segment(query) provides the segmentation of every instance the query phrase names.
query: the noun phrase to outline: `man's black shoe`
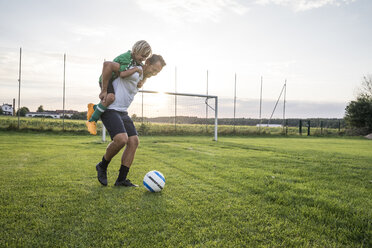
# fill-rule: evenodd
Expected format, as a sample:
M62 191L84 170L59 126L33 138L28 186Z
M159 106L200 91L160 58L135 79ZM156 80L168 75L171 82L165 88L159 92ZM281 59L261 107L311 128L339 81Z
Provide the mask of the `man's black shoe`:
M120 181L116 180L115 185L116 186L132 187L137 187L139 186L132 183L131 182L129 179L125 179L127 180Z
M107 170L101 168L100 163L101 165L101 162L96 165L97 175L98 180L102 185L107 186Z

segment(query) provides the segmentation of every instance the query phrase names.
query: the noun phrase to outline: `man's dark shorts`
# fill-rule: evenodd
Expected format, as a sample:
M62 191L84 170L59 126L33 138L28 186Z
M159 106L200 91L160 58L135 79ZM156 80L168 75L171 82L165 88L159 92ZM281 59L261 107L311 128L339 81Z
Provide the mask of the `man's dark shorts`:
M114 88L113 86L113 82L117 77L112 76L109 81L108 84L107 88L107 92L108 94L111 93L115 94ZM102 83L103 82L99 81L99 85L102 90Z
M101 115L101 119L104 125L108 131L112 140L117 134L122 133L127 133L128 137L134 136L138 134L135 127L133 122L130 117L129 117L127 112L121 112L114 110L108 109Z

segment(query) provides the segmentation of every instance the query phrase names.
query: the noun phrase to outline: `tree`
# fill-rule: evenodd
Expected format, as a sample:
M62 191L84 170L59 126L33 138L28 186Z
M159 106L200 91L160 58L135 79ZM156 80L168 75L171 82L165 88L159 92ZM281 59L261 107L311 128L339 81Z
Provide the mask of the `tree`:
M3 111L1 107L0 108L0 115L4 114L3 113Z
M43 105L40 105L37 110L37 112L44 112Z
M370 74L371 75L364 76L362 82L361 95L369 96L372 97L372 75Z
M358 129L360 134L367 134L372 132L372 76L370 75L365 77L364 75L362 83L362 88L356 100L349 103L345 110L345 120L349 127Z
M71 119L75 119L86 120L87 114L86 110L85 112L74 113L71 117Z
M16 116L18 116L18 112L20 112L20 116L25 116L26 114L26 113L30 112L28 108L26 107L24 107L20 108L18 111L17 109Z
M132 120L136 122L141 120L137 117L136 113L135 115L134 113L131 117Z

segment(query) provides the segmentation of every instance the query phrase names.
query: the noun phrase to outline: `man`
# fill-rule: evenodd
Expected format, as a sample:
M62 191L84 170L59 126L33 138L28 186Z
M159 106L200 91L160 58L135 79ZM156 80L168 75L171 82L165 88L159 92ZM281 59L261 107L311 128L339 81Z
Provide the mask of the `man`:
M116 95L115 100L102 115L101 119L110 134L112 141L108 146L101 162L99 162L96 166L98 180L102 185L107 186L107 168L112 158L126 145L121 160L121 166L119 171L119 175L115 183L115 186L119 186L136 187L137 185L131 183L129 179L127 179L127 175L134 159L135 153L139 143L138 135L132 120L129 116L127 110L134 98L139 88L141 88L147 79L158 74L166 64L160 55L153 54L150 58L148 58L142 68L143 73L136 72L130 76L123 78L120 77L114 80L113 85ZM119 66L114 62L104 64L107 66Z

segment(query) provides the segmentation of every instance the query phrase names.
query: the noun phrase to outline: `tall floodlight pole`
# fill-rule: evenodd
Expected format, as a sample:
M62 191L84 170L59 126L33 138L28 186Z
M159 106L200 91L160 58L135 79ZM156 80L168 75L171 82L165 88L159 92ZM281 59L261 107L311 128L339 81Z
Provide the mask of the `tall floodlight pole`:
M141 108L142 121L142 125L143 125L144 119L144 94L142 91L142 97L141 95L142 99ZM144 90L144 84L142 87L142 90Z
M20 52L19 69L19 78L18 80L19 84L18 101L18 130L20 127L20 98L21 82L21 67L22 53L22 49L20 46Z
M235 124L236 108L236 86L237 76L235 72L235 79L234 94L234 112L233 131L235 134Z
M142 125L144 121L144 110L143 112L144 108L144 93L142 92L142 102L141 107L142 121ZM142 86L142 90L144 89L144 86Z
M64 65L63 80L63 132L65 129L64 121L65 117L65 80L66 64L66 54L64 54Z
M177 124L177 95L175 95L175 130L175 132L177 128L176 127L177 127L176 122ZM177 93L177 67L175 67L175 93Z
M106 129L104 124L102 122L102 142L106 142ZM105 62L106 62L105 58L104 61Z
M218 132L217 127L218 129L218 97L216 97L215 100L215 121L214 136L214 141L217 141Z
M208 97L206 99L206 134L208 131ZM206 95L208 96L208 71L207 69L206 86L207 86L206 89Z
M284 91L284 95L283 110L283 131L284 129L286 124L284 123L286 122L285 118L285 114L286 100L286 87L287 81L285 78Z
M261 132L261 128L262 120L261 116L262 110L262 92L263 82L263 78L261 75L261 85L260 89L261 87L260 92L260 102L259 117L260 121L259 126L259 133Z

